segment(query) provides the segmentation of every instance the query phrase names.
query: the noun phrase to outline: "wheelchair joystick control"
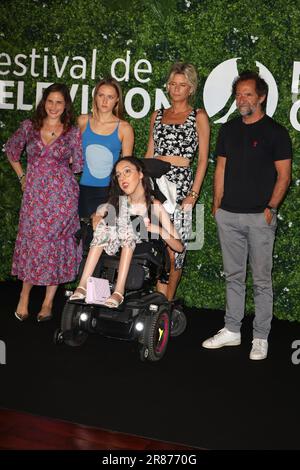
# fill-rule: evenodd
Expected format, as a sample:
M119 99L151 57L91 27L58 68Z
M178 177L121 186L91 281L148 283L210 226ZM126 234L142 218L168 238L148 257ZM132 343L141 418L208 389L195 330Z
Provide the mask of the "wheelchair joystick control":
M159 307L157 306L159 305L154 304L150 304L149 307L149 311L153 312L157 312Z

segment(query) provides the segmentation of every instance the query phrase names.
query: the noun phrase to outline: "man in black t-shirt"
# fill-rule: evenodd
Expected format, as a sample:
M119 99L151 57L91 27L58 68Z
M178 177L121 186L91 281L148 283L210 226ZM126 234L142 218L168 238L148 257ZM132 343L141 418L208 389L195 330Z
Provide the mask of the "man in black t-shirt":
M241 343L240 327L244 316L246 267L248 256L252 273L254 290L255 314L253 325L253 338L250 359L255 360L266 359L268 350L268 337L270 330L273 311L272 273L272 257L277 221L277 208L283 199L291 180L291 166L292 150L291 141L286 129L265 114L265 106L268 90L266 82L255 72L243 72L233 83L233 92L241 117L233 119L222 126L219 133L216 150L217 162L214 180L214 193L213 214L216 220L222 252L226 284L226 303L225 326L215 335L202 343L203 347L210 349L237 345Z

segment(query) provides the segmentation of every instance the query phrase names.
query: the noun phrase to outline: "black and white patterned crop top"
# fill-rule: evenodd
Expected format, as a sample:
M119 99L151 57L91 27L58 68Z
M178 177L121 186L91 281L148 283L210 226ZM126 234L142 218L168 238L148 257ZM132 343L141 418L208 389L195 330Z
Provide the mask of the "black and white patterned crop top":
M159 109L157 113L153 128L154 152L154 157L163 156L181 156L192 161L198 147L198 137L196 125L196 121L197 111L194 109L192 110L183 124L162 124L163 109Z

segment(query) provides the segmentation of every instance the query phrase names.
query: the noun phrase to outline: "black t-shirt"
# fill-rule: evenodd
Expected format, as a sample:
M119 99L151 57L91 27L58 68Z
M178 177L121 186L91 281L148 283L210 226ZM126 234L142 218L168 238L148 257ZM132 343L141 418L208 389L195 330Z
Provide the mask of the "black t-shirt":
M216 155L226 157L224 184L224 193L221 204L221 208L230 212L251 213L263 212L271 197L277 178L277 174L274 162L278 160L292 159L292 146L288 131L281 125L265 114L260 120L252 124L244 124L241 117L235 118L220 127L216 148Z

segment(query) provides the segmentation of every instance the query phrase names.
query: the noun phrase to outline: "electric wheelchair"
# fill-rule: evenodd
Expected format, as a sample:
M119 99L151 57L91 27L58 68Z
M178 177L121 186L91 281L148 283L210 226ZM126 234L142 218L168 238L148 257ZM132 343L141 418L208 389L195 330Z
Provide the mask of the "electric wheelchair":
M161 238L137 244L132 259L126 283L124 302L115 310L102 305L90 304L77 300L66 302L62 315L60 329L55 332L54 340L56 344L64 343L74 347L81 346L87 340L89 333L97 333L107 337L130 341L136 341L141 360L156 361L160 360L165 354L170 336L179 336L186 329L186 318L181 305L179 301L169 302L164 295L155 291L155 286L158 279L162 282L167 282L167 249ZM119 264L119 252L114 256L109 256L103 252L93 274L94 277L108 279L112 292L113 292Z

